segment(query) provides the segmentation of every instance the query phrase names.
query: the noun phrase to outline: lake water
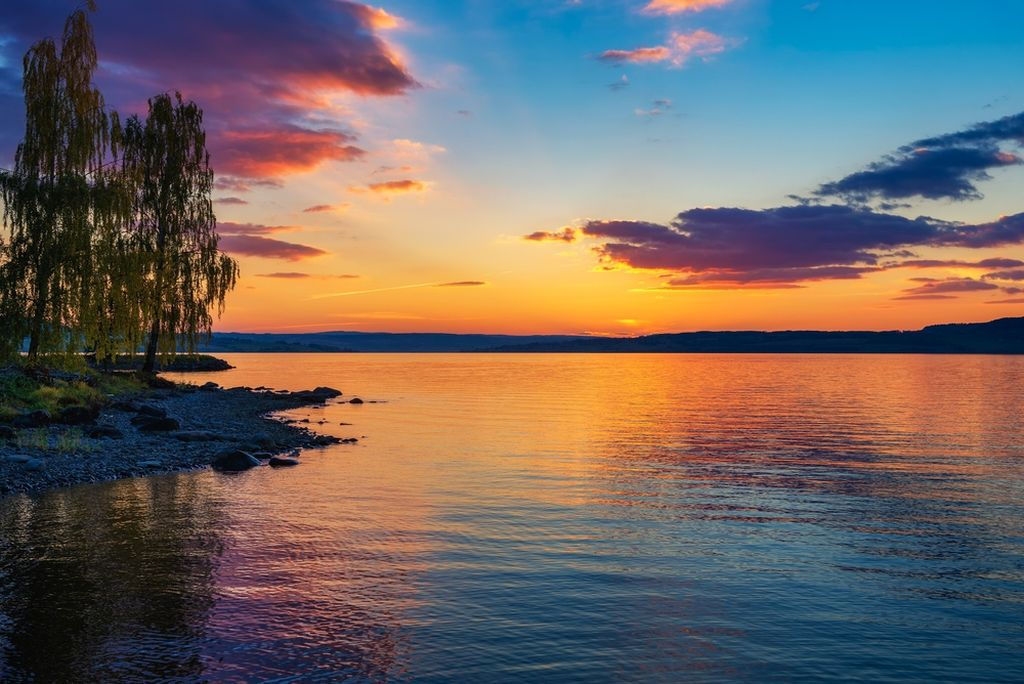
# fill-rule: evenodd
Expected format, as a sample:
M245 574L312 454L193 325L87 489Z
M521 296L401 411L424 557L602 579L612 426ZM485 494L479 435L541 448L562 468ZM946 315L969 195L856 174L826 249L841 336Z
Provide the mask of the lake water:
M918 680L990 682L1024 680L1024 358L971 356L579 355L226 355L237 370L189 377L191 381L297 389L329 384L373 403L291 411L327 434L361 437L360 443L303 453L299 468L226 475L209 471L78 487L37 497L0 500L0 681L310 681L525 682Z

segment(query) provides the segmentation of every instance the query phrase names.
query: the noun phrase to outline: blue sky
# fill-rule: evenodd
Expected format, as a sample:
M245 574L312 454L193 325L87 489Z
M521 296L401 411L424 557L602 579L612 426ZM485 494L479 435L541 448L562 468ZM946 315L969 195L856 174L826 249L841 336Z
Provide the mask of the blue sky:
M1024 3L827 0L394 1L372 6L336 0L164 4L99 0L93 20L102 65L98 78L112 108L139 112L154 92L178 88L206 109L215 169L222 181L216 200L225 246L243 263L243 283L232 297L220 329L410 329L623 334L681 329L755 327L908 327L949 320L981 320L1024 312L1016 271L976 265L1021 260L1022 137L992 124L1024 112L1024 94L1017 88L1024 59ZM56 34L73 1L43 0L0 9L0 154L9 159L19 134L19 58L32 39ZM820 195L823 185L867 183L868 194ZM967 149L947 136L989 125ZM922 157L905 146L931 138L941 143ZM754 264L761 239L781 252ZM701 239L687 241L680 215L689 218ZM943 181L972 189L956 197L941 191ZM927 231L898 221L928 216ZM887 185L894 178L912 185L903 195ZM945 264L927 267L894 262L896 252L909 261ZM800 202L841 207L838 211L799 208ZM535 232L562 238L522 240ZM755 221L754 233L734 221Z

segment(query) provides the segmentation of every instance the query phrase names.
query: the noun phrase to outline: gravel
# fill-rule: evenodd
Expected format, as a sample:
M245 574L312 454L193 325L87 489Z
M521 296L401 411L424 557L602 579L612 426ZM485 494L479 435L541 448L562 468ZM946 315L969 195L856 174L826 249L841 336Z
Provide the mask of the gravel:
M35 493L76 484L204 468L225 451L241 450L258 453L264 459L298 449L352 441L316 434L304 427L267 416L271 413L335 400L341 393L326 387L298 392L278 392L245 388L220 389L207 386L154 390L131 397L119 397L105 408L92 426L51 425L45 428L16 430L13 437L0 437L0 498L20 493ZM163 431L143 431L131 421L136 417L163 413L181 428ZM121 433L123 438L106 436Z

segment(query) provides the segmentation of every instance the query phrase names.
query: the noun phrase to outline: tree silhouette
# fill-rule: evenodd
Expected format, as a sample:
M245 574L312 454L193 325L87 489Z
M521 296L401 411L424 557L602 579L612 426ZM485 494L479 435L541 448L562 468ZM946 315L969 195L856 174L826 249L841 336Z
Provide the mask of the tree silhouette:
M215 305L222 311L226 294L234 287L238 273L237 264L218 250L218 239L210 194L213 180L206 148L201 109L193 102L183 102L180 93L159 95L149 100L149 113L144 123L135 115L126 121L122 134L122 174L134 192L134 216L127 240L138 257L143 277L140 294L141 314L149 328L143 372L154 372L157 352L174 354L180 342L191 352L201 336L209 334L212 324L211 308Z
M28 359L34 363L41 352L69 352L81 347L84 317L95 309L86 305L92 273L92 229L94 218L94 179L103 169L109 150L111 122L106 113L102 96L91 81L97 65L95 43L85 10L77 10L65 22L60 52L51 38L36 42L24 56L25 137L16 150L14 169L0 174L0 195L4 204L4 221L10 231L4 261L0 266L0 313L3 319L4 346L8 352L18 349L25 335L29 336Z

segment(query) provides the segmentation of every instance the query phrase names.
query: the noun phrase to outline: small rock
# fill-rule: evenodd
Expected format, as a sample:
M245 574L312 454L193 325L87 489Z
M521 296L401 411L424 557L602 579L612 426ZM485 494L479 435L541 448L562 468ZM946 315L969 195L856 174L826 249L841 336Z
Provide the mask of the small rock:
M359 442L358 438L352 437L348 438L343 438L338 441L338 443L345 444L353 444Z
M91 438L96 439L106 438L109 439L123 439L124 435L122 431L112 426L104 425L97 425L87 430L86 435Z
M363 404L364 402L363 400L358 397L355 397L348 401L350 402L347 403L354 404Z
M139 431L146 432L167 432L179 430L181 426L178 420L170 417L163 417L141 416L132 419L132 424L136 425Z
M300 465L298 459L280 456L275 456L270 458L269 463L270 467L283 467Z
M218 383L212 381L208 381L199 387L200 390L205 391L216 391L221 389Z
M277 444L275 439L268 434L264 433L258 433L253 435L251 439L253 444L255 444L258 448L263 450L276 448Z
M192 430L188 431L180 431L172 433L170 436L180 441L189 442L222 441L226 439L224 436L205 430Z
M156 406L144 404L137 404L133 410L141 416L145 416L163 418L167 416L166 410Z
M250 453L240 450L231 450L221 454L213 461L212 466L215 470L227 472L238 472L247 470L254 467L260 466L261 462Z
M309 443L314 446L324 446L342 443L342 439L328 435L316 435L311 438Z
M61 410L57 422L70 425L80 425L94 422L99 415L99 411L97 407L93 407L77 405L68 406Z

